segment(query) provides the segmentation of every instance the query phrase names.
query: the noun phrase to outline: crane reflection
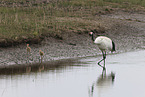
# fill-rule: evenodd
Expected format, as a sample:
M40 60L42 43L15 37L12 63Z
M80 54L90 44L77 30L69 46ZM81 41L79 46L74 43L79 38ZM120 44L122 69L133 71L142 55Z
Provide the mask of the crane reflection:
M101 97L101 93L102 95L104 91L105 92L110 89L111 85L112 87L115 80L115 73L112 72L107 75L106 73L106 69L105 71L103 70L101 75L99 76L95 82L94 81L92 85L90 89L89 87L89 97L95 97L94 94L95 93L97 92L97 97Z

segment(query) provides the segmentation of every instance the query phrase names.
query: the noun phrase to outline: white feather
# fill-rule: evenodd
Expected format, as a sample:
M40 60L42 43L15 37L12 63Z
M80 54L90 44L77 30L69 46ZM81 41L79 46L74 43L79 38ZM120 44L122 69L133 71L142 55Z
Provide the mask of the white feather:
M100 36L96 38L94 42L94 43L98 45L98 48L102 51L106 51L107 50L111 51L112 49L112 40L109 38L104 36Z

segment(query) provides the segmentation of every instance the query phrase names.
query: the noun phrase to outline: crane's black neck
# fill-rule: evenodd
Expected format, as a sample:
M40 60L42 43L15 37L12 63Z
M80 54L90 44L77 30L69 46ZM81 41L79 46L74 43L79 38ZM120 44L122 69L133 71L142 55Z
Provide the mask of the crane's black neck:
M91 36L93 42L94 41L95 41L93 33Z

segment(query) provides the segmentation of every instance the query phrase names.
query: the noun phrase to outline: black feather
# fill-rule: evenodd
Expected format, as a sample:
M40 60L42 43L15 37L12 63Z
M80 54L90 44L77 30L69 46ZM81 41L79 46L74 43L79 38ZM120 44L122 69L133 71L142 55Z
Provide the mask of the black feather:
M112 52L115 51L115 44L112 40Z
M94 36L93 34L89 34L91 37L92 41L95 41Z

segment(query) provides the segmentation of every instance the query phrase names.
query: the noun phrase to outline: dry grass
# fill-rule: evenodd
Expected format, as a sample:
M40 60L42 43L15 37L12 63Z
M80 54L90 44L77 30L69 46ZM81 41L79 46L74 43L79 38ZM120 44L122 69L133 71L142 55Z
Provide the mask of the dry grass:
M8 43L12 44L16 42L16 43L29 42L33 40L34 39L38 40L42 38L44 37L42 36L49 36L58 38L63 39L63 34L76 33L81 33L86 32L92 30L98 30L100 29L99 24L99 22L95 20L94 16L98 14L103 14L112 11L111 7L115 7L118 5L117 1L113 0L61 0L57 0L59 1L51 0L22 0L1 0L0 6L0 43L10 45L6 43ZM122 7L123 5L127 5L122 3ZM101 29L103 28L102 26Z

